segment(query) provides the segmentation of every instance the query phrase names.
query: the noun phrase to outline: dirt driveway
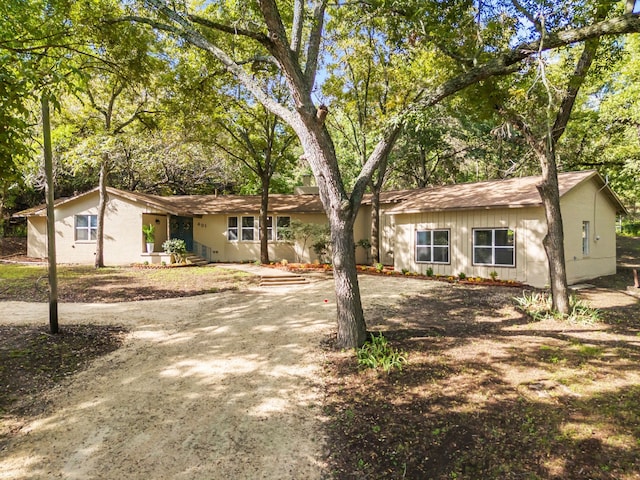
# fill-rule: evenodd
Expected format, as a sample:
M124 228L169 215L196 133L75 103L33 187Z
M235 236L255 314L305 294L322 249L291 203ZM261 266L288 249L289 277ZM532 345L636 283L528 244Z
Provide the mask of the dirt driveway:
M134 478L167 479L320 478L323 444L318 426L320 393L317 382L322 362L317 344L333 325L333 303L324 303L323 291L331 291L331 281L287 293L281 290L232 293L180 299L116 304L80 304L60 305L61 323L90 323L123 324L132 330L125 347L99 360L69 383L55 390L43 415L25 428L4 452L0 452L0 478L23 479L113 479ZM0 317L17 323L40 322L48 317L46 304L0 303Z
M335 308L332 279L289 289L257 289L187 298L113 304L64 304L60 306L60 324L119 324L131 329L124 347L100 359L49 394L42 415L24 427L0 453L0 479L208 479L323 479L326 450L322 430L322 352L319 344L335 326ZM46 322L48 305L4 301L0 305L0 322L21 324ZM364 299L392 304L409 287L413 292L429 288L429 282L409 281L390 282L383 292L374 287L377 278L361 278Z

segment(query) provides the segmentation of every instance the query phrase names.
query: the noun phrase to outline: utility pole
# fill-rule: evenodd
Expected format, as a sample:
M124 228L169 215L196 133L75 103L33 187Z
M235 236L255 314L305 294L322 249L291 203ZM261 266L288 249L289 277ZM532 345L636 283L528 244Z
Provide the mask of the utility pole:
M55 238L55 229L53 179L53 165L51 139L49 100L45 91L41 98L44 147L44 157L46 182L45 186L47 221L47 245L48 267L49 297L49 322L51 335L59 332L58 319L57 276Z

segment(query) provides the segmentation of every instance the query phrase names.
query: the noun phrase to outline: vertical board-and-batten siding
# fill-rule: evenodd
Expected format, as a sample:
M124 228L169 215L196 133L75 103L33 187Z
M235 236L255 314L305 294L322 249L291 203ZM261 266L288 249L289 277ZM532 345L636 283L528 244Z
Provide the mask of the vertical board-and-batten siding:
M434 274L458 276L461 272L468 276L489 278L492 271L496 271L499 279L526 282L533 281L538 284L546 282L546 278L535 278L531 276L539 277L541 273L537 267L531 272L527 271L530 255L539 256L541 252L536 246L542 237L531 237L541 233L540 225L542 210L538 208L501 208L499 209L486 209L428 212L408 214L397 214L396 219L396 269L405 269L425 274L428 268L432 269ZM509 228L515 232L515 267L473 265L473 231L477 228ZM450 231L450 264L426 263L415 262L416 231L446 229Z

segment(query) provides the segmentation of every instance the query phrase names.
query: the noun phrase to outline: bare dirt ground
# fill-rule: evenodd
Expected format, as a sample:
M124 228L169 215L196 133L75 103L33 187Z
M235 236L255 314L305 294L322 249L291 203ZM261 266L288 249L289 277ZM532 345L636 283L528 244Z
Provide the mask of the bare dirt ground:
M62 304L60 310L61 325L119 325L129 331L121 348L92 362L91 366L42 396L36 395L27 410L38 414L13 427L14 431L0 448L0 478L15 479L141 479L274 479L321 478L325 447L321 425L321 373L323 358L318 342L332 329L335 312L332 302L323 302L333 288L330 280L288 292L282 290L231 292L197 297L119 304ZM41 324L47 317L47 305L5 301L0 304L1 323L13 325Z
M333 350L330 340L336 320L332 281L328 279L288 290L255 288L186 298L112 304L61 304L61 325L70 325L77 338L99 356L53 388L32 395L3 416L0 434L0 478L23 479L325 479L559 479L575 478L640 480L640 303L625 292L630 270L622 269L620 275L594 281L598 288L581 293L603 310L603 321L589 325L573 325L558 321L533 322L514 308L512 297L522 292L513 288L468 286L404 278L359 277L369 328L384 332L394 346L406 352L410 363L389 375L358 368L351 353ZM0 325L13 330L46 323L47 304L0 301ZM629 241L627 265L636 264L639 240ZM73 357L51 349L53 355Z
M619 246L625 265L616 276L604 277L592 282L598 287L580 291L578 295L600 310L600 320L592 323L571 323L557 318L535 322L514 307L513 297L523 292L510 288L436 284L427 292L416 291L408 282L406 294L398 298L369 299L365 304L370 330L383 332L389 342L409 359L402 371L394 370L389 374L358 368L351 355L328 349L325 411L328 417L329 469L334 479L400 479L477 480L496 479L564 480L569 479L640 480L640 299L626 290L633 282L631 267L640 265L640 239L620 238ZM379 288L383 290L392 285L385 282Z

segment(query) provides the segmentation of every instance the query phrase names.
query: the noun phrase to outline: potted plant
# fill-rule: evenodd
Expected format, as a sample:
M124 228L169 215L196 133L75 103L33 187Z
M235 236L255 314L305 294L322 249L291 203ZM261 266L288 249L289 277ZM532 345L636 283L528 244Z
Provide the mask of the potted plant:
M145 237L147 253L151 254L154 250L155 232L155 227L152 223L147 225L143 225L142 230Z
M185 261L187 250L185 241L181 239L173 238L165 241L162 246L163 249L166 253L171 255L171 263L182 263Z

